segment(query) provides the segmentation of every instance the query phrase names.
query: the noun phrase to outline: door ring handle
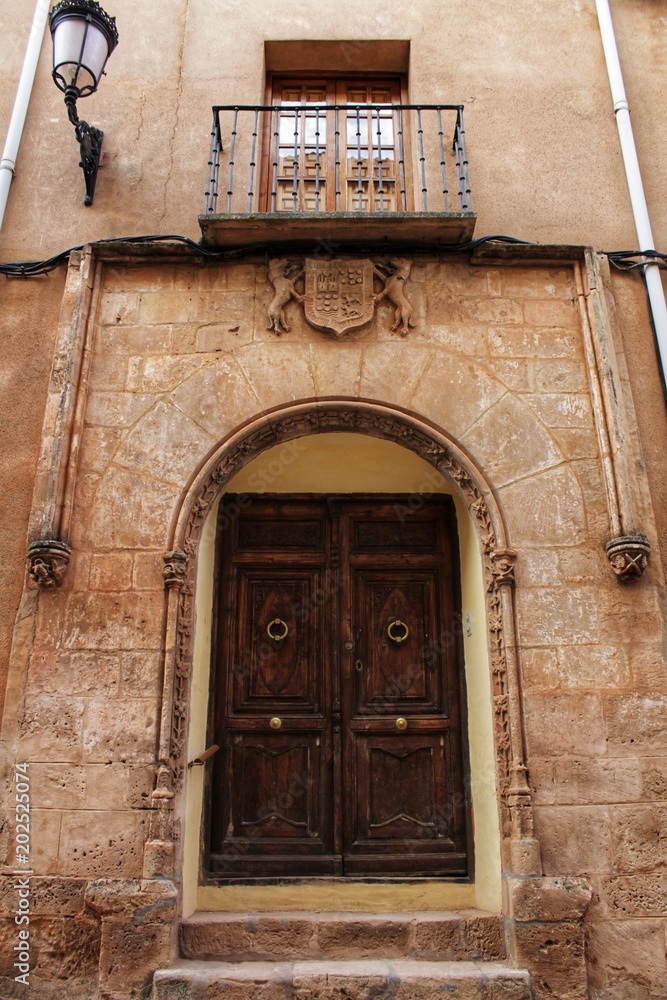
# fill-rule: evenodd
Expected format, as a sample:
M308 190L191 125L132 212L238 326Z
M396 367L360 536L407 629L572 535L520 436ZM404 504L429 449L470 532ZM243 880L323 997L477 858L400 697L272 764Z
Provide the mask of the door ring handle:
M391 621L387 627L387 635L390 640L396 644L400 644L408 638L409 634L409 628L406 623L398 619L396 619Z
M278 617L269 622L266 631L269 638L275 642L281 642L287 637L289 630L287 623Z

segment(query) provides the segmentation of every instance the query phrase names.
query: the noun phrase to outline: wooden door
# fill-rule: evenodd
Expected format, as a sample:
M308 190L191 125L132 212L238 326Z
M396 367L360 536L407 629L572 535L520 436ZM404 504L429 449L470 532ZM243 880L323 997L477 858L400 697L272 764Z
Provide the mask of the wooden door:
M213 877L259 878L310 875L465 875L469 873L462 712L462 669L455 514L451 497L442 497L413 511L405 497L257 497L246 497L242 507L231 497L221 506L218 617L212 741L223 747L214 760L210 790L210 846L208 868Z

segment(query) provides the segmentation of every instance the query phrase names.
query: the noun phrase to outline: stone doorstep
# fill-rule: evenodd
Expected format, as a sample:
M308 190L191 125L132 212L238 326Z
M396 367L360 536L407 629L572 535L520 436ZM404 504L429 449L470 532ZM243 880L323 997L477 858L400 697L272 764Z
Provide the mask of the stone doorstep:
M531 1000L530 978L528 971L511 969L501 963L399 961L314 961L290 963L225 963L183 960L178 965L154 973L152 1000L285 1000L340 1000L344 997L365 1000L448 1000Z
M268 913L246 912L200 912L181 922L179 934L181 956L188 959L234 962L283 961L329 959L395 959L408 958L426 961L496 961L506 958L502 919L500 915L478 910L456 911L419 911L386 913L285 911Z

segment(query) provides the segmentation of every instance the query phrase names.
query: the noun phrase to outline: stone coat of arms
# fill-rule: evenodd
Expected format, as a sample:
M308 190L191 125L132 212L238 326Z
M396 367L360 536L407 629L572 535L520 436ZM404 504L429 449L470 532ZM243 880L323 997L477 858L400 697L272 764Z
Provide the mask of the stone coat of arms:
M415 324L412 320L412 307L404 293L404 287L411 271L411 260L395 257L383 263L375 263L369 259L325 260L306 258L303 265L291 262L286 257L269 260L267 275L274 289L274 297L268 309L269 329L279 335L290 330L286 320L285 310L291 299L303 304L306 321L315 328L333 333L338 339L349 330L363 326L373 318L376 303L386 299L394 308L394 322L389 329L405 337ZM296 289L295 283L304 273L305 290L303 294ZM374 278L383 282L383 289L376 294L373 287Z
M363 325L370 321L374 313L373 264L369 259L321 260L307 258L305 262L305 286L304 309L306 318L311 325L319 329L332 332L339 337L349 330Z

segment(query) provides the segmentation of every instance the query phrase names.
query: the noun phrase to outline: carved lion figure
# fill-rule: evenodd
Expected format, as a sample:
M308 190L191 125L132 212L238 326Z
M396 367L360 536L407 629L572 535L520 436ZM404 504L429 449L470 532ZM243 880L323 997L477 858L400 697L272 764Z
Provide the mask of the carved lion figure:
M411 260L397 257L389 260L386 265L374 266L374 273L385 283L382 291L373 297L376 304L386 297L395 307L395 318L391 330L399 333L403 337L407 335L410 327L416 326L412 321L412 307L404 293L404 285L410 273L411 267Z
M273 330L278 336L283 332L289 332L290 328L286 322L284 309L291 299L295 299L299 303L303 302L304 296L295 290L294 283L303 273L303 266L296 264L290 264L286 258L279 258L268 261L268 279L273 285L275 294L268 310L269 325L266 329Z

